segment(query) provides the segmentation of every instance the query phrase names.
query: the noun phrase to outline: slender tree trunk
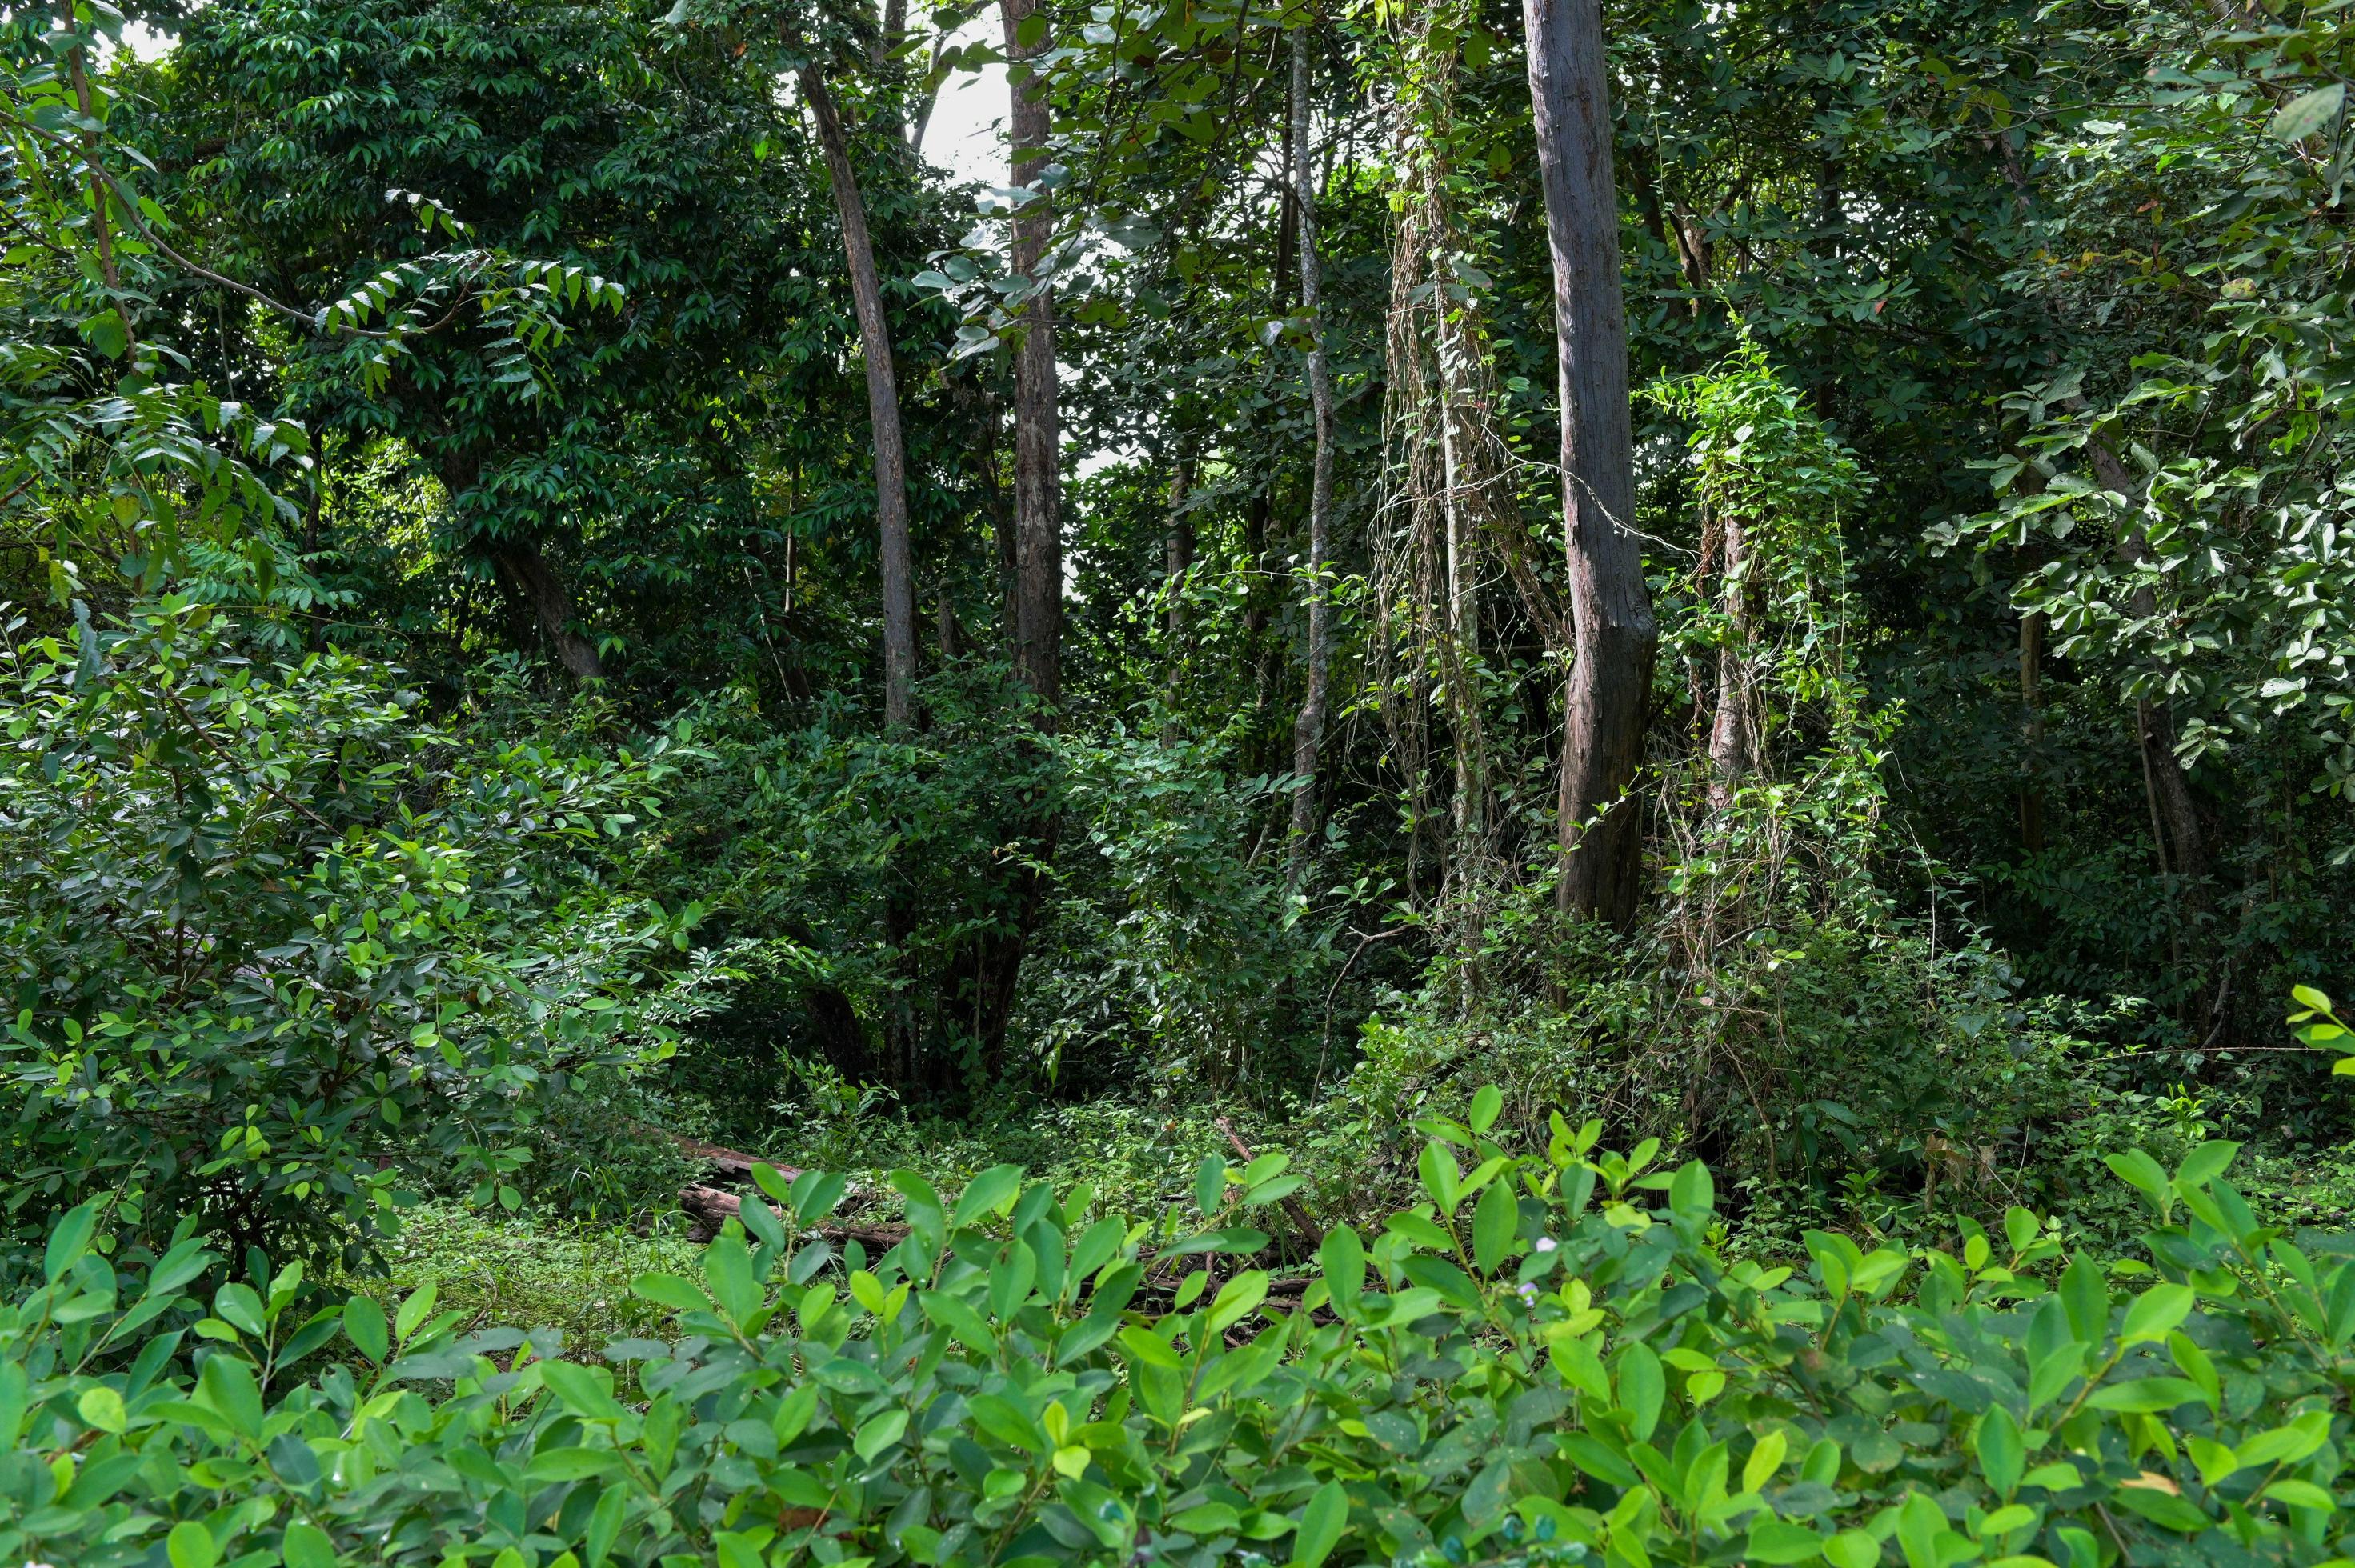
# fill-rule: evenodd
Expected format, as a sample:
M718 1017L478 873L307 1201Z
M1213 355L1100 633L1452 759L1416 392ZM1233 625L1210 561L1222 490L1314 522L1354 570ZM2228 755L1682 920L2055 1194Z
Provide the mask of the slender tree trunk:
M2045 847L2045 801L2038 772L2044 735L2044 720L2041 692L2041 662L2045 637L2045 619L2042 611L2030 611L2021 615L2019 634L2019 683L2022 710L2022 736L2023 751L2019 801L2020 842L2024 853L2040 854Z
M1165 620L1174 656L1187 636L1187 616L1182 596L1194 562L1197 536L1188 503L1194 466L1192 454L1181 452L1174 463L1168 492L1169 524L1166 541L1167 583L1169 599Z
M1709 747L1712 767L1710 803L1719 811L1730 807L1741 779L1749 769L1751 732L1749 651L1751 644L1750 590L1745 536L1740 518L1729 515L1719 521L1721 549L1721 608L1727 625L1727 641L1719 650L1716 699Z
M903 440L890 337L864 205L838 112L824 76L814 63L800 68L799 81L816 126L840 222L860 334L870 417L877 503L884 643L884 709L887 727L902 729L912 723L915 666L915 618Z
M1575 657L1567 687L1558 828L1563 863L1558 895L1562 910L1625 927L1634 921L1640 900L1640 814L1628 794L1641 765L1646 702L1657 638L1633 524L1633 461L1616 198L1614 185L1607 69L1600 0L1523 0L1533 118L1554 274L1564 506Z
M1305 26L1291 37L1290 116L1301 297L1310 335L1306 373L1315 431L1307 557L1305 675L1304 696L1294 728L1293 770L1300 781L1293 799L1292 829L1295 856L1305 853L1318 820L1318 759L1327 715L1331 635L1325 578L1329 560L1336 438L1335 396L1321 314L1322 278L1309 119L1309 39Z
M2164 702L2138 699L2135 724L2148 790L2153 798L2154 829L2163 869L2171 869L2181 881L2186 906L2196 912L2206 908L2204 843L2196 806L2176 754L2172 718ZM2143 492L2107 443L2097 437L2087 442L2088 455L2100 485L2134 502ZM2149 554L2144 532L2138 526L2129 531L2117 548L2118 556L2130 564L2140 564ZM2147 586L2137 587L2129 599L2128 612L2140 620L2157 614L2156 596Z
M1016 525L1017 564L1015 662L1018 673L1043 701L1045 721L1051 726L1060 694L1060 636L1061 625L1062 555L1060 527L1060 418L1052 295L1039 273L1052 227L1050 200L1043 191L1018 210L1013 221L1012 270L1037 290L1023 309L1023 336L1016 358ZM1024 187L1039 179L1049 159L1050 113L1044 81L1033 80L1032 62L1046 52L1050 41L1034 25L1045 19L1035 0L1000 0L1011 93L1012 183Z

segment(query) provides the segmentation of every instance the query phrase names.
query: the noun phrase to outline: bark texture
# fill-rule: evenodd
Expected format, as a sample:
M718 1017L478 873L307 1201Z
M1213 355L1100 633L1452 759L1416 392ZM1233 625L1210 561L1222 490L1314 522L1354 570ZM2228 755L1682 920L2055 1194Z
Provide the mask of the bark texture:
M842 232L860 334L870 416L877 503L884 646L884 709L887 727L904 728L912 724L916 644L904 444L890 336L862 196L850 158L845 131L826 81L815 63L799 69L802 92L815 122Z
M1195 559L1196 534L1188 503L1191 489L1194 462L1190 453L1181 453L1175 462L1168 490L1169 526L1166 540L1167 581L1169 596L1166 625L1174 651L1182 647L1187 632L1187 616L1182 596Z
M517 541L500 543L493 551L493 560L529 609L538 630L568 673L579 682L601 678L603 673L595 643L574 629L574 604L559 575L534 546Z
M1334 482L1336 419L1334 390L1321 317L1322 274L1317 229L1317 200L1309 136L1309 42L1305 27L1292 37L1290 109L1294 193L1302 306L1310 334L1306 374L1315 432L1307 553L1305 678L1303 700L1295 724L1293 771L1301 781L1293 798L1292 830L1295 855L1304 851L1317 823L1319 754L1327 719L1331 654L1331 636L1325 578L1329 558Z
M1716 698L1709 747L1712 766L1710 805L1721 811L1731 805L1742 778L1751 767L1750 652L1752 635L1749 576L1744 531L1740 518L1727 515L1719 523L1721 566L1721 609L1727 624L1727 641L1719 648Z
M1633 524L1633 467L1625 334L1604 41L1600 0L1523 0L1533 119L1554 276L1565 522L1573 631L1573 662L1565 694L1564 744L1558 808L1562 871L1557 897L1564 911L1625 927L1635 919L1640 896L1641 842L1638 812L1628 793L1641 763L1647 696L1657 639Z
M1050 291L1040 286L1023 310L1024 334L1016 359L1016 581L1015 662L1018 673L1043 700L1050 719L1060 696L1060 637L1061 627L1062 552L1060 527L1060 422L1053 309ZM1031 62L1046 52L1050 39L1026 25L1039 15L1037 0L1000 0L1011 90L1012 181L1022 187L1039 180L1049 159L1050 114L1043 83L1033 79ZM1012 266L1017 275L1038 281L1052 225L1050 200L1043 191L1018 210L1013 221Z

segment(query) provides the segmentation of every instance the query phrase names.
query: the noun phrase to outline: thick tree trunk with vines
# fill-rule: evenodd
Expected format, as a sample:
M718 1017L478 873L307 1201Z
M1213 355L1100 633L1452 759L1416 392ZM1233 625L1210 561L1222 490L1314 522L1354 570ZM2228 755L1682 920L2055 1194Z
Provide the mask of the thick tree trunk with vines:
M887 727L900 729L912 724L915 662L915 619L904 449L892 348L865 208L839 114L823 74L813 63L800 68L799 81L815 123L842 230L860 335L870 417L877 503L884 647L884 712Z
M1292 832L1295 857L1304 854L1318 822L1319 757L1327 720L1331 651L1326 575L1329 561L1336 441L1336 402L1321 315L1322 276L1309 125L1309 40L1305 28L1295 31L1292 38L1290 112L1301 300L1311 336L1305 369L1315 434L1306 562L1305 690L1294 728L1293 770L1299 781L1293 800Z
M1627 365L1605 48L1599 0L1523 0L1533 118L1554 275L1565 520L1575 656L1566 693L1558 828L1563 864L1557 899L1564 911L1624 927L1633 923L1640 903L1641 824L1630 791L1642 760L1646 703L1657 638L1633 524L1634 487Z

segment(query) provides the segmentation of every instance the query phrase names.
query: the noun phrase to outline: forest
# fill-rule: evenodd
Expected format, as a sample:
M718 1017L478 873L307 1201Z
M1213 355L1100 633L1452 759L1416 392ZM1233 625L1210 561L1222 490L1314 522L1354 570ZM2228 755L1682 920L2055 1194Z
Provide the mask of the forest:
M33 1568L1250 1568L2355 1566L2355 1035L2334 1007L2355 953L2355 0L135 0L0 5L0 1562Z

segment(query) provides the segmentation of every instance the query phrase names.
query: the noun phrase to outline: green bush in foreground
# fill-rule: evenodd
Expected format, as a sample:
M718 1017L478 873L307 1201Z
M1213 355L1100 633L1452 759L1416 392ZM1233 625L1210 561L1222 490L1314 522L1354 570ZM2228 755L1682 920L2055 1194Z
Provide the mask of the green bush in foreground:
M754 1206L704 1254L701 1280L647 1275L636 1292L677 1312L677 1341L618 1340L595 1365L559 1358L555 1336L504 1330L461 1337L424 1287L390 1321L367 1298L303 1315L298 1277L220 1287L206 1317L180 1294L207 1266L189 1243L133 1278L92 1249L93 1205L53 1233L42 1287L0 1319L0 1563L160 1565L384 1563L827 1565L1335 1563L2002 1564L2345 1563L2340 1481L2355 1282L2339 1237L2298 1244L2256 1222L2225 1179L2233 1146L2205 1144L2171 1174L2139 1154L2113 1162L2152 1206L2147 1265L2067 1261L2034 1215L2013 1210L1999 1241L1969 1229L1957 1252L1874 1250L1811 1232L1807 1274L1721 1257L1708 1171L1657 1171L1559 1122L1544 1158L1514 1157L1484 1138L1500 1101L1485 1092L1468 1124L1423 1122L1423 1202L1370 1240L1337 1229L1305 1282L1220 1264L1263 1245L1210 1166L1198 1193L1210 1228L1169 1243L1000 1166L947 1203L902 1174L910 1238L871 1263L805 1236L843 1193L837 1177L762 1178L791 1218ZM1243 1209L1284 1190L1277 1159L1224 1179Z

